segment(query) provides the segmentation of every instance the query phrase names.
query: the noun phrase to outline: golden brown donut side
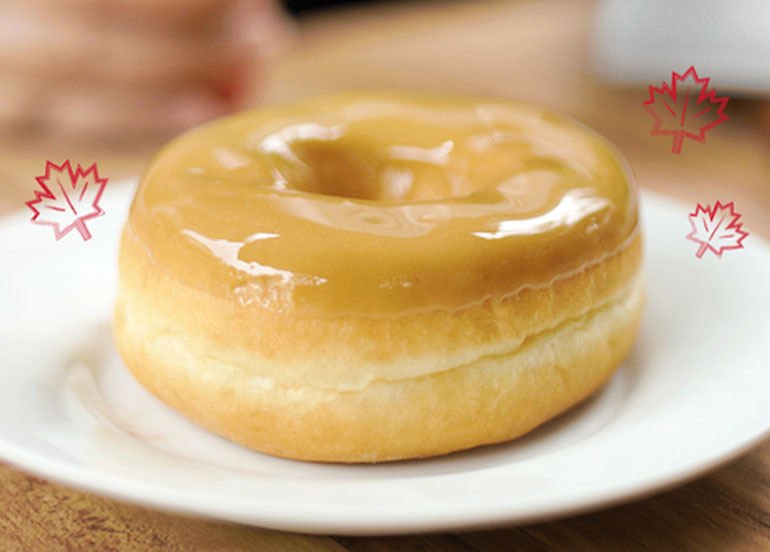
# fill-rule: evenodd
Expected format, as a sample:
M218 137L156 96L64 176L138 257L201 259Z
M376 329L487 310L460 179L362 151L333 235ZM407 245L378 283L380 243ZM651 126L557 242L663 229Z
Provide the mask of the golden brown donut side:
M137 379L157 396L200 425L249 447L280 456L319 461L370 462L429 456L511 439L528 431L589 395L606 381L631 348L642 308L640 272L641 238L637 235L625 248L577 273L540 289L529 289L502 300L490 300L454 313L440 311L389 319L366 318L312 319L273 313L254 305L242 306L184 286L152 262L145 249L126 232L121 245L119 296L116 304L115 333L121 353Z
M513 352L524 339L597 307L617 296L636 273L641 261L641 237L637 234L627 246L571 276L555 280L549 287L526 289L512 296L456 311L437 311L392 318L355 317L315 318L271 311L257 304L241 305L235 297L223 298L186 286L170 273L153 262L145 248L126 230L122 240L119 263L121 292L132 295L126 306L143 323L132 330L139 337L153 339L156 335L172 333L187 337L187 346L196 354L209 355L212 347L223 362L237 366L250 377L267 378L281 384L350 391L360 389L372 381L401 379L442 371L473 362L480 357Z

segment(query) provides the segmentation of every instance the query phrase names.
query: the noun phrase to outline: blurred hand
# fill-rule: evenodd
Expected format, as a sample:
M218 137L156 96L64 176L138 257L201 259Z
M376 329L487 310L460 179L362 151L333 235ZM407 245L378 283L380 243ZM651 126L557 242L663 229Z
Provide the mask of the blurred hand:
M128 140L142 137L168 135L238 108L256 85L261 73L260 42L281 38L285 22L271 0L0 0L0 130L21 133L39 132L69 137Z

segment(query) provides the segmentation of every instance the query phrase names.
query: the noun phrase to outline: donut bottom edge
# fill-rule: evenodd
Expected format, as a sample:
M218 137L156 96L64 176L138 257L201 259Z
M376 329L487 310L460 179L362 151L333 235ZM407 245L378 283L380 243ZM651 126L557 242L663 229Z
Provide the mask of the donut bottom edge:
M150 392L200 426L244 446L264 453L298 460L352 463L370 463L436 456L488 444L501 443L523 435L590 396L606 383L631 350L637 333L644 301L642 276L638 273L612 301L531 337L512 353L479 359L474 362L437 373L395 381L376 380L359 391L338 391L305 386L268 385L251 380L243 371L223 363L212 366L211 358L194 357L172 333L156 340L141 340L124 330L127 326L119 301L116 307L115 336L122 357L135 378Z

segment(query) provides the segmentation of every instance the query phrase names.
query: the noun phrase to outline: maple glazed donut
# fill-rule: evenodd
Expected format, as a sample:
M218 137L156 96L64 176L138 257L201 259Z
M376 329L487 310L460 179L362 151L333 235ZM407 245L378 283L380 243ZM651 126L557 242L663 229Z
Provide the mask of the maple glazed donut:
M154 158L140 182L121 241L114 335L127 366L147 389L196 423L247 447L282 457L319 461L374 462L436 455L516 438L585 398L605 383L632 347L642 309L641 248L635 185L625 161L611 145L584 127L535 106L511 102L389 92L347 94L247 112L200 127L175 139Z

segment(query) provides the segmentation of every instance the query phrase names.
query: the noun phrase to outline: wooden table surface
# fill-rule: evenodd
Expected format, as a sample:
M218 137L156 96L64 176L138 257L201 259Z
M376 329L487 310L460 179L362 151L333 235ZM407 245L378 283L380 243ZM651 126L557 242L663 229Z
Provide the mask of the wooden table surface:
M347 88L397 87L460 92L527 99L570 114L608 136L628 157L641 185L684 199L692 206L697 202L734 201L751 233L770 237L770 111L764 103L730 100L727 110L731 120L709 132L705 146L686 141L682 155L672 155L670 138L649 136L653 122L640 106L647 92L640 89L618 90L599 85L589 77L587 51L592 2L543 2L403 3L321 15L301 22L297 46L273 64L261 102L273 102ZM153 511L65 488L0 464L0 552L115 550L126 551L334 551L377 552L389 550L452 551L518 550L547 551L731 551L770 550L770 440L739 459L679 488L631 503L562 520L484 531L415 536L357 538L289 534ZM0 214L23 207L46 160L98 161L101 172L113 180L139 172L150 152L121 148L5 143L0 151Z

